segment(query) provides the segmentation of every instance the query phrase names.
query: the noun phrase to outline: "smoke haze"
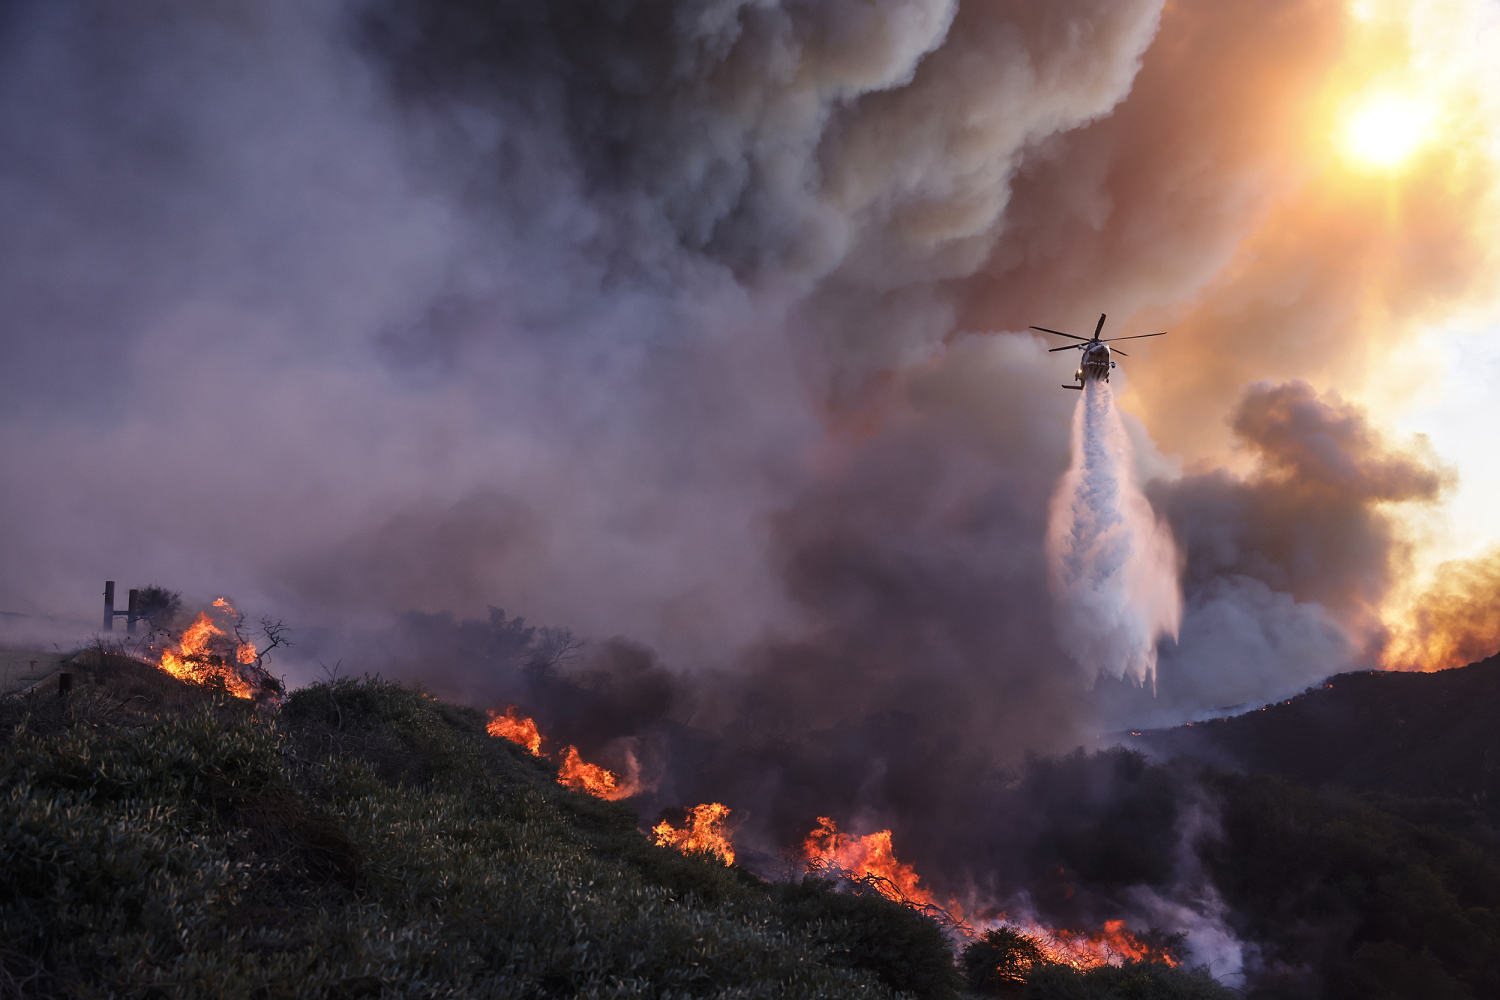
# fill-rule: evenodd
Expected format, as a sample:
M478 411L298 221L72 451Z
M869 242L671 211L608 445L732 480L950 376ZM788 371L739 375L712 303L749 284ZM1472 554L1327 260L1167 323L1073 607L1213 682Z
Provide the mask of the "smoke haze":
M1026 753L1066 751L1108 731L1282 697L1334 671L1378 663L1392 637L1385 604L1416 558L1398 513L1437 510L1460 475L1429 444L1392 434L1367 389L1388 348L1487 300L1494 170L1466 145L1415 159L1406 174L1373 180L1342 164L1327 142L1329 106L1374 70L1417 62L1416 15L1364 27L1336 5L1290 0L1169 5L1153 0L545 4L328 2L77 4L22 0L0 6L0 296L6 357L0 367L0 612L63 643L95 626L99 581L165 586L287 620L299 645L275 665L300 684L327 667L384 672L487 707L516 701L586 754L636 754L661 806L725 800L766 848L795 841L819 813L889 826L917 866L966 857L977 889L1008 884L989 832L1017 820L1004 790ZM1181 629L1164 594L1118 649L1077 648L1083 603L1048 599L1048 506L1070 457L1065 369L1026 325L1080 328L1101 310L1132 327L1173 331L1133 356L1109 438L1119 483L1139 480L1181 553ZM1493 559L1447 575L1420 605L1412 665L1430 648L1448 665L1493 642ZM585 643L541 672L525 668L559 638L525 622L569 630ZM1102 816L1120 789L1078 791ZM1011 845L1046 842L1042 820Z

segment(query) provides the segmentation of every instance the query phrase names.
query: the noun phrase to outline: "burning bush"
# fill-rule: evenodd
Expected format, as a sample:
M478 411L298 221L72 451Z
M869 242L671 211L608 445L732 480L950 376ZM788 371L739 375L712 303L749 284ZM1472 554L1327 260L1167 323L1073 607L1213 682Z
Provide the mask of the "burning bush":
M541 756L542 735L536 722L532 719L521 714L517 706L508 706L503 715L492 711L486 728L489 735L505 739L524 747L534 756Z
M282 685L261 665L264 653L277 646L287 644L285 626L278 622L263 622L263 628L270 642L266 650L259 651L242 635L243 617L225 598L217 598L210 609L201 611L176 642L161 651L159 665L162 670L182 680L201 685L218 686L237 697L247 699L263 697L278 698L283 692Z
M735 860L734 850L724 825L731 810L722 804L715 802L698 805L689 810L683 827L677 828L664 819L653 828L654 843L659 846L672 846L685 853L704 853L717 857L726 865L732 865Z
M812 873L848 874L868 882L888 899L919 906L933 904L931 894L918 885L919 877L912 865L903 863L896 858L889 829L857 837L841 832L830 817L818 817L818 825L804 840L803 852Z
M583 792L608 801L615 801L636 795L640 789L637 775L628 773L623 779L610 770L583 760L575 746L567 746L558 773L558 782L564 787ZM632 771L639 771L633 757L628 757L627 762Z

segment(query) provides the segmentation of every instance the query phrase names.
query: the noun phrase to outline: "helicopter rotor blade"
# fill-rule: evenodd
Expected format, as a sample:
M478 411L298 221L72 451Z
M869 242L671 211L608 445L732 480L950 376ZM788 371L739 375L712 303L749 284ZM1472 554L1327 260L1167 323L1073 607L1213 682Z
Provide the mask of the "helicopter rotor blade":
M1111 350L1111 356L1128 356L1125 351L1115 348Z
M1106 314L1102 312L1099 318L1093 338L1095 340L1099 340L1099 336L1106 319Z
M1083 345L1079 344L1072 344L1070 345L1064 345L1060 347L1049 349L1047 353L1051 353L1073 349L1083 350Z
M1138 335L1133 335L1121 337L1109 338L1101 342L1108 343L1121 340L1130 339L1138 339L1166 335L1167 331L1161 331L1161 332Z
M1036 326L1032 326L1028 328L1062 336L1081 341L1086 341L1089 339L1064 332Z

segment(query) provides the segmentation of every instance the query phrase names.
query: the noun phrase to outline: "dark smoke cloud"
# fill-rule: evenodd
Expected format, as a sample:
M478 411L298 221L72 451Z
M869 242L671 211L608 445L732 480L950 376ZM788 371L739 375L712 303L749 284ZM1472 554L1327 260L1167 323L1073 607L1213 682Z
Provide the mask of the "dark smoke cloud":
M1390 216L1312 162L1304 140L1346 28L1336 6L1305 0L1166 5L1157 0L535 4L354 2L68 4L22 1L0 7L0 270L7 356L1 370L0 610L95 621L98 580L159 581L204 601L220 592L299 627L293 680L376 669L489 708L522 703L560 740L610 761L632 750L656 787L647 807L725 800L765 851L803 835L817 814L896 830L903 852L948 883L1003 888L1007 855L1036 862L1052 831L1106 816L1139 775L1074 776L1078 812L1038 791L1006 796L1026 752L1068 749L1109 727L1276 696L1366 656L1380 640L1372 615L1409 555L1385 507L1434 501L1447 481L1421 449L1387 443L1366 416L1311 386L1357 377L1415 322L1472 293L1482 269L1467 201L1486 181L1462 164L1425 163ZM1162 652L1158 700L1130 686L1095 689L1057 648L1042 550L1048 498L1068 460L1067 366L1021 329L1032 323L1082 330L1105 310L1120 333L1173 327L1125 359L1118 378L1142 470L1184 553L1187 609L1179 644ZM1221 469L1231 434L1246 448L1247 475ZM1016 816L1040 801L1050 818L1031 827Z
M1179 645L1163 654L1161 690L1165 699L1202 710L1276 698L1367 659L1386 637L1376 615L1377 605L1410 564L1411 549L1400 531L1391 504L1432 504L1451 483L1451 472L1440 467L1420 439L1397 448L1373 428L1364 412L1303 382L1261 383L1248 386L1229 422L1255 466L1244 478L1219 469L1158 484L1153 501L1169 520L1184 555L1185 616Z

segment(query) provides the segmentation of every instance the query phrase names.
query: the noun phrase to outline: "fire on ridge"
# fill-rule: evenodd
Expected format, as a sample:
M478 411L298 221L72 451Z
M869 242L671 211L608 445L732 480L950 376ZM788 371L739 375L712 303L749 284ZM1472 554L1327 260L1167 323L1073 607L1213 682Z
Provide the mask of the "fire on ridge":
M807 873L845 878L870 886L886 898L940 917L960 935L971 939L992 928L1008 927L1032 939L1045 960L1081 970L1130 961L1152 961L1174 966L1180 963L1178 957L1139 938L1127 928L1125 919L1107 919L1099 931L1049 927L1031 918L1015 918L998 908L986 907L974 926L964 920L964 908L956 898L939 905L912 865L897 858L890 828L858 836L842 831L831 817L821 816L800 847ZM682 827L663 819L650 832L655 844L688 853L710 854L726 865L735 864L736 854L726 823L732 810L720 802L708 802L688 808ZM557 778L561 785L612 801L632 796L641 790L637 774L621 780L614 772L583 760L574 745L565 747ZM506 739L541 757L542 734L537 723L512 705L502 713L491 711L487 731L493 737Z
M699 804L690 809L683 827L677 828L664 819L652 829L655 845L673 847L684 853L704 853L714 855L727 866L734 864L736 854L724 824L732 810L719 802Z
M557 777L558 783L565 787L611 801L632 797L642 790L639 778L639 765L633 755L627 754L627 772L623 777L609 769L584 760L574 745L563 749ZM503 713L491 712L486 729L491 736L508 740L527 749L532 755L541 757L542 734L535 720L521 713L517 706L508 706Z

